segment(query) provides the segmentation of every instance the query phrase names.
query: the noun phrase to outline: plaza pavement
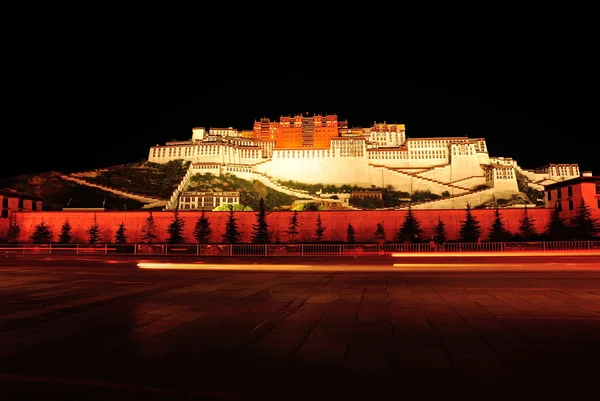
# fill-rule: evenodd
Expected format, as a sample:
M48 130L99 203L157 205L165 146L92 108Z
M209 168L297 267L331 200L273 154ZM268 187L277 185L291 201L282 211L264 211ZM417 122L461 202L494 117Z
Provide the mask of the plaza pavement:
M417 400L432 399L491 400L578 400L598 397L600 342L600 274L596 271L503 271L325 272L257 271L194 271L138 269L133 263L94 263L88 260L50 267L30 261L21 266L0 266L0 400Z

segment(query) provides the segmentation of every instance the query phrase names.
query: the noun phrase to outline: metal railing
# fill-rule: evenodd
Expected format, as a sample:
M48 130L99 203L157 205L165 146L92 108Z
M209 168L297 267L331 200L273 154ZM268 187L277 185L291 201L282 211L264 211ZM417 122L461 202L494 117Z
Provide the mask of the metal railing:
M113 255L170 256L253 256L261 257L268 256L352 256L383 255L400 252L415 253L444 252L496 252L500 253L510 251L540 251L544 252L563 251L600 251L600 241L557 241L555 242L494 242L472 243L446 243L442 245L423 243L400 244L396 243L374 244L236 244L118 244L111 243L94 244L0 244L0 251L10 254L39 255Z

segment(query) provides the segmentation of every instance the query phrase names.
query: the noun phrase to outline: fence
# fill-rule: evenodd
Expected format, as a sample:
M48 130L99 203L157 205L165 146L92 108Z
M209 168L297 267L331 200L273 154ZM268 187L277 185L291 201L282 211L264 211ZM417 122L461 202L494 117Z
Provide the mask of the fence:
M166 256L255 256L259 257L270 256L352 256L383 255L400 252L417 253L440 252L475 252L540 251L544 252L561 251L600 251L600 241L561 241L559 242L521 242L447 243L443 245L431 245L427 243L405 244L237 244L233 245L227 244L0 244L0 251L10 254L19 254L38 255L42 254L63 255L115 255Z

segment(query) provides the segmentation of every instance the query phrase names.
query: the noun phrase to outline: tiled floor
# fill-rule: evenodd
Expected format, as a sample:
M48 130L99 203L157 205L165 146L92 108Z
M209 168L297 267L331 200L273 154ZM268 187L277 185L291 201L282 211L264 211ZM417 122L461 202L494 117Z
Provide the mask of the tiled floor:
M479 400L508 399L578 399L600 393L600 274L594 272L476 273L340 273L152 271L109 267L54 269L34 268L0 268L0 399L113 399L211 399L320 400L437 399L444 397Z

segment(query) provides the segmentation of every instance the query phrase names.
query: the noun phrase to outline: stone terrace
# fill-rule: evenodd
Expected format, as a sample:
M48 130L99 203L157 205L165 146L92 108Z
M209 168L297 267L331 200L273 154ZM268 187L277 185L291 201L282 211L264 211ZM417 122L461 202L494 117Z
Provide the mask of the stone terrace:
M488 400L577 399L597 393L597 366L600 353L600 277L596 272L482 273L364 273L360 274L164 271L101 267L93 268L0 268L0 399L101 399L344 400L459 399Z

